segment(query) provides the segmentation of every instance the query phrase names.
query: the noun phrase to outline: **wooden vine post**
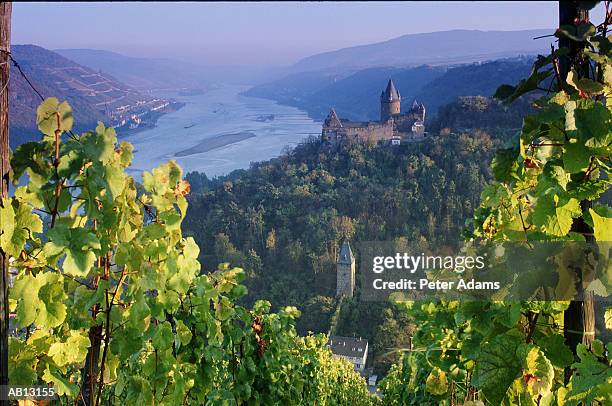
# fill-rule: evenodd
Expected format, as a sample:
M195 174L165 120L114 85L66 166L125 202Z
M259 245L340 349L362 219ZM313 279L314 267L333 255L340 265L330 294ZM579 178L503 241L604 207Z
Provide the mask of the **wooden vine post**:
M589 346L595 338L595 305L592 292L585 292L579 281L578 291L583 297L571 302L568 308L564 313L564 335L566 343L575 355L578 344L582 343ZM589 77L589 67L588 60L581 55L585 44L570 39L562 35L559 40L559 48L566 48L570 51L559 58L559 80L565 82L569 73L572 69L581 77ZM559 1L559 26L568 25L575 25L589 21L589 12L587 7L579 1ZM582 233L589 245L595 242L592 228L582 220L573 224L572 228L576 231ZM586 200L579 203L584 214L588 212L592 202ZM569 367L566 371L566 383L571 375ZM580 281L582 276L578 275Z
M0 9L0 199L7 198L8 192L10 163L9 158L9 105L8 88L9 78L11 14L12 6L11 2L0 2ZM0 364L0 385L8 385L8 341L9 321L8 298L8 256L0 249ZM0 405L8 405L8 401L0 400ZM0 207L3 201L0 200Z

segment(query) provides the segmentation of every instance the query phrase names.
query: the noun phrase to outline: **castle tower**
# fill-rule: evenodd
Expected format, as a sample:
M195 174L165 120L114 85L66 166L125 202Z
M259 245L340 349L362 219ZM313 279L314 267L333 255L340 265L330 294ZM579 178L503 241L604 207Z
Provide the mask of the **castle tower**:
M341 247L337 262L337 289L336 296L341 297L342 296L352 298L355 286L355 259L349 244L347 240L344 240Z
M322 132L321 141L335 146L338 142L338 129L342 128L342 123L334 109L332 108L329 114L325 120L322 128Z
M423 103L419 103L415 98L412 105L409 113L414 115L414 118L424 123L425 119L426 109Z
M390 79L386 88L386 90L381 93L381 121L385 122L392 117L400 114L401 104L401 97L399 92L396 88L392 80Z

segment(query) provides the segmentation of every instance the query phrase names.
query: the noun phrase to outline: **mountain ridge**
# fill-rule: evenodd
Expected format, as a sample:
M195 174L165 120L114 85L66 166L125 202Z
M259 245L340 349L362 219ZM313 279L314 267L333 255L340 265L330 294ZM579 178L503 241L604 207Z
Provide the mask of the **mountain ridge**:
M344 48L312 55L302 59L292 65L291 70L295 72L302 71L311 71L341 66L359 68L378 66L407 66L425 64L439 65L474 62L490 59L499 59L524 54L529 55L548 50L548 41L534 41L532 38L552 33L550 29L535 29L533 30L503 31L459 30L439 31L427 33L407 34L384 41Z
M425 104L428 117L435 116L440 107L452 102L461 96L492 96L498 86L505 83L513 84L529 74L533 58L509 58L450 67L425 65L405 68L389 67L381 67L367 68L342 77L331 77L324 72L297 73L276 81L253 87L244 93L248 96L262 97L305 110L315 119L323 119L333 107L341 117L357 121L378 120L380 116L380 94L389 79L393 79L402 97L402 110L406 111L414 99ZM305 82L287 84L288 78ZM310 83L315 83L317 88L304 90Z
M204 68L187 62L174 60L167 58L151 58L135 57L108 50L81 48L72 49L57 49L53 51L82 65L105 72L141 91L156 89L199 87L204 85Z

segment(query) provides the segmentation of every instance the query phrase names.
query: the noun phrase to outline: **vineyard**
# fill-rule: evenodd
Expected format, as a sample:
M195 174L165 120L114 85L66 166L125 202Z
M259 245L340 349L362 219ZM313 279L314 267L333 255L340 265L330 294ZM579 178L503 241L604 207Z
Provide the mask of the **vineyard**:
M251 307L239 303L247 294L244 271L229 264L199 264L200 247L182 232L191 186L174 160L143 174L141 183L128 174L134 148L127 142L118 142L115 131L101 123L93 130L75 135L71 106L51 96L38 107L36 119L42 140L19 145L10 158L14 194L0 201L0 249L9 260L11 328L8 359L11 385L54 385L58 404L109 405L603 405L612 404L612 342L603 342L595 333L599 324L612 331L612 307L606 309L583 284L596 262L608 260L612 229L612 210L604 201L609 192L612 148L612 40L606 33L612 14L606 6L606 21L598 26L582 18L555 31L560 46L536 60L531 75L515 86L502 85L495 96L508 104L535 90L547 93L535 101L536 113L524 117L522 130L510 147L499 150L491 166L496 179L484 190L464 239L474 242L582 241L588 246L575 273L567 274L568 264L559 263L559 271L582 296L582 301L462 302L456 301L396 302L394 306L411 317L416 327L409 348L399 350L403 354L379 385L380 395L373 394L350 362L332 356L325 334L299 336L294 325L301 312L293 305L272 313L270 302L259 300ZM607 297L611 281L609 272L598 281Z

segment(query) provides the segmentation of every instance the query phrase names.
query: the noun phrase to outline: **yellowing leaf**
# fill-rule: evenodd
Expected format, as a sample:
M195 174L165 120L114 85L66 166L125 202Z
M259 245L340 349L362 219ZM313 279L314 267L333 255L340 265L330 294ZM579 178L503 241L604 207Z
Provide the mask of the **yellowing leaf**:
M448 382L447 378L446 373L438 368L436 368L428 375L426 382L426 388L428 392L437 395L441 395L445 394L448 390Z
M608 242L612 241L612 219L610 218L601 216L596 212L592 209L589 209L589 214L590 212L593 222L594 234L596 241Z

